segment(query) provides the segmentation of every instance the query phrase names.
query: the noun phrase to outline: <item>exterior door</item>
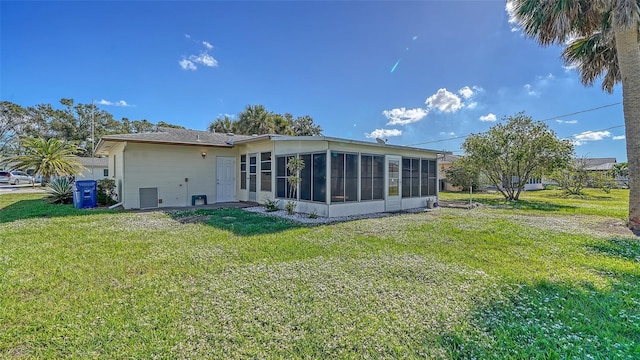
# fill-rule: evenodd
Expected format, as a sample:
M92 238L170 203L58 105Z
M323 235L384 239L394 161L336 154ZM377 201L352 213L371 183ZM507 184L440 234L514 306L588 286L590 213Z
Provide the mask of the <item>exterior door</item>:
M397 211L401 210L401 185L400 170L401 158L398 156L387 156L386 161L386 169L385 173L386 177L386 189L385 193L386 197L385 204L385 211Z
M236 201L235 167L236 157L217 157L216 168L216 174L217 180L216 193L217 195L216 202L229 202Z
M248 201L257 201L257 154L249 154L249 192Z

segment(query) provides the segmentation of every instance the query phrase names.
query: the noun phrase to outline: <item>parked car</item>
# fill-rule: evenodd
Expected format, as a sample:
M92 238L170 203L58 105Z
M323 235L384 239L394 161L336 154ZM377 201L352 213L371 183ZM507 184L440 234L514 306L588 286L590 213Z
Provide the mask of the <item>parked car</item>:
M34 178L26 173L22 171L0 171L0 183L5 183L13 185L17 185L21 183L27 183L34 184Z

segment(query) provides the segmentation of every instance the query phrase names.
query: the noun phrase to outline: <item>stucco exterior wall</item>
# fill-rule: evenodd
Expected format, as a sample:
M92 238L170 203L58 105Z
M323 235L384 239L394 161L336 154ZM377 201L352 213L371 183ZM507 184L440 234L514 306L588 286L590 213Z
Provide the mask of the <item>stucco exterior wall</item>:
M206 195L209 203L216 202L216 156L236 156L236 150L232 149L192 146L166 145L138 143L128 143L123 153L125 181L126 186L123 188L124 208L140 208L140 188L158 188L158 207L185 206L191 206L192 195ZM201 155L203 151L208 152L204 160Z
M86 168L81 174L77 175L76 176L76 180L98 180L106 178L108 178L111 176L104 176L104 170L106 170L109 168L105 167L99 167L95 166L97 167L93 167L93 174L90 167Z

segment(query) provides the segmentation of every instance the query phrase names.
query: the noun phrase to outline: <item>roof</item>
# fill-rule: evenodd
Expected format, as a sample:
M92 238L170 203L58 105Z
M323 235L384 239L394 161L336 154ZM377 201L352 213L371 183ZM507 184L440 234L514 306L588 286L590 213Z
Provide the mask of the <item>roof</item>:
M452 153L445 153L443 157L441 158L439 158L439 162L442 163L452 163L460 158L460 156L451 154Z
M80 158L77 158L78 162L85 167L108 167L108 158L104 157L99 158L95 158L79 157Z
M577 161L584 161L585 170L594 171L607 171L612 169L617 162L616 158L584 158L580 159L577 159Z
M395 149L412 150L427 152L433 152L441 154L451 154L451 151L429 149L395 145L384 143L363 141L325 136L293 136L273 134L265 134L267 135L251 136L246 138L246 139L235 141L234 144L241 144L264 140L281 141L321 141L338 142L362 145L374 147L389 148Z
M109 149L117 142L139 142L165 144L188 145L198 145L222 147L232 147L236 144L241 144L259 141L269 140L276 141L321 141L344 142L355 144L377 147L434 152L442 154L451 154L451 152L440 150L435 150L380 143L338 138L323 136L291 136L272 134L254 136L227 134L194 130L158 127L156 131L145 133L128 134L106 135L101 138L96 149L96 154L107 154Z
M101 154L106 154L109 148L117 142L138 142L164 144L197 145L203 146L232 147L234 142L244 139L252 138L252 136L229 134L211 132L194 130L163 127L158 127L155 131L142 133L106 135L101 138L96 148L96 153Z

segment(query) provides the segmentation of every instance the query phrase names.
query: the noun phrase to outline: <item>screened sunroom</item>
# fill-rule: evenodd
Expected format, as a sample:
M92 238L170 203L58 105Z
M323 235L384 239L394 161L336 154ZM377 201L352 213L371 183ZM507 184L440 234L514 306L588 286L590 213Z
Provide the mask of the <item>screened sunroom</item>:
M247 199L261 202L265 199L278 200L281 207L289 201L296 201L296 211L330 217L402 210L427 206L427 201L437 202L438 191L437 158L438 151L324 137L305 137L271 136L268 142L258 139L249 142L254 147L240 148L240 165L241 191L248 191ZM287 166L290 158L300 158L305 165L298 174L292 173ZM295 176L301 179L296 187L290 179Z

